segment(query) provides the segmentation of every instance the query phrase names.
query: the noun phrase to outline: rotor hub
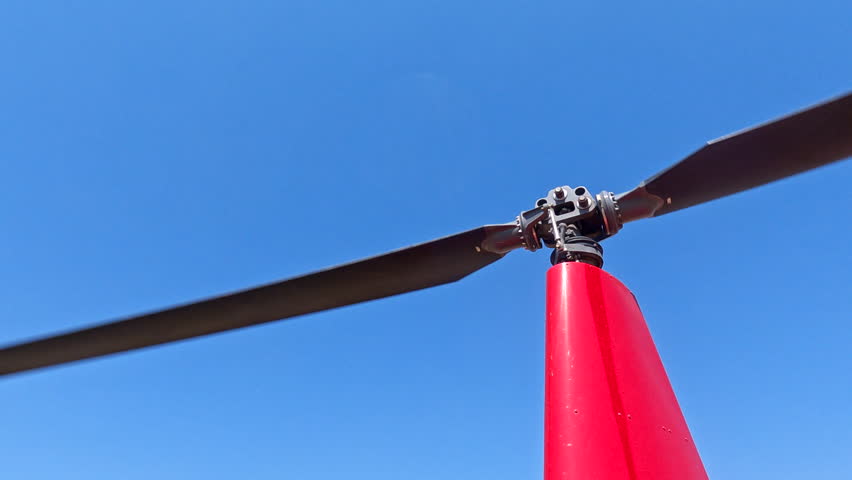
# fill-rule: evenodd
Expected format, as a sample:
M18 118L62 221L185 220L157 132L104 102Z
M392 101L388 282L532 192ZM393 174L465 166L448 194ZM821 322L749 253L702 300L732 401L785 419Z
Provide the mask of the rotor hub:
M537 200L535 208L521 213L516 220L518 234L525 249L533 251L543 247L565 250L568 238L584 237L596 242L606 239L619 231L622 225L619 209L612 192L603 191L593 196L584 186L572 187L566 185L557 187L549 191L546 196Z

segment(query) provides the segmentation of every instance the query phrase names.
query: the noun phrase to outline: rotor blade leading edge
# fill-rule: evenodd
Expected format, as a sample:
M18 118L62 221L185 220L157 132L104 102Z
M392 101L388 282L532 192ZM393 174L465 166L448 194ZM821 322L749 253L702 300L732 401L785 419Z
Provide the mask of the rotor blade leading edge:
M730 195L828 164L852 156L852 92L782 118L714 140L681 161L647 180L634 189L617 196L623 223L652 216L658 216Z
M486 226L366 259L278 282L160 311L15 345L0 349L0 376L55 365L226 331L400 294L456 281L502 258L506 251L493 247L512 234L517 225L513 224Z

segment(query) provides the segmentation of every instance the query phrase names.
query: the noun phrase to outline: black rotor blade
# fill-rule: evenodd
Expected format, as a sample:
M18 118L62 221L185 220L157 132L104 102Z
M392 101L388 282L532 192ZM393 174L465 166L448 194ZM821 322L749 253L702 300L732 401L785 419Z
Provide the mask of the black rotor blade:
M662 215L746 190L812 169L852 156L852 93L842 96L779 119L711 141L696 152L644 182L634 189L616 196L624 223L641 218Z
M502 258L508 249L499 248L501 244L514 237L516 225L512 224L486 226L392 252L275 283L197 302L16 345L0 348L0 375L4 375L186 339L316 312L454 282Z

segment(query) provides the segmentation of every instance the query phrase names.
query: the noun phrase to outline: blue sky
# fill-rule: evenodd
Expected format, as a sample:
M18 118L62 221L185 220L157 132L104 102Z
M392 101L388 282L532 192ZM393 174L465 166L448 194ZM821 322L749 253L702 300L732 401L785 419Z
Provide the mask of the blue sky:
M852 88L848 2L534 2L97 2L6 2L0 8L0 342L5 343L266 282L481 225L508 221L556 184L623 191L699 147L702 142L842 93ZM329 479L541 478L545 253L518 252L457 284L247 330L10 378L0 383L0 478L272 478ZM852 161L666 217L630 225L605 244L607 269L635 291L711 477L733 479L807 479L852 477L852 384L849 208Z

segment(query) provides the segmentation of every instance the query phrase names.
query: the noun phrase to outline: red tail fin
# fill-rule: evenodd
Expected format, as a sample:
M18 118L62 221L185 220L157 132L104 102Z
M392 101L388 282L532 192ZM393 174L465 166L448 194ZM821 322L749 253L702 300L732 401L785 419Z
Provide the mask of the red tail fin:
M641 312L631 292L615 278L598 268L587 264L573 262L557 264L547 274L547 316L545 422L545 480L688 480L707 479L706 473Z

